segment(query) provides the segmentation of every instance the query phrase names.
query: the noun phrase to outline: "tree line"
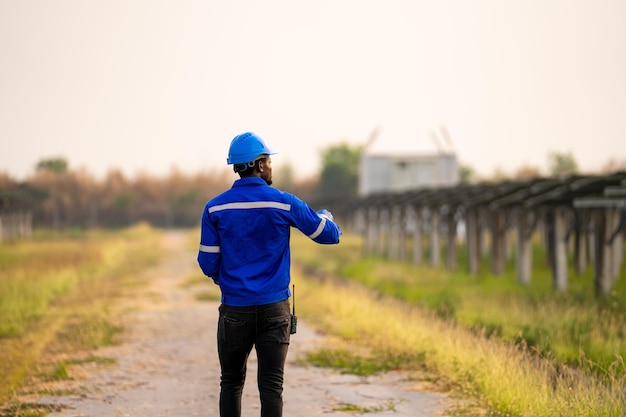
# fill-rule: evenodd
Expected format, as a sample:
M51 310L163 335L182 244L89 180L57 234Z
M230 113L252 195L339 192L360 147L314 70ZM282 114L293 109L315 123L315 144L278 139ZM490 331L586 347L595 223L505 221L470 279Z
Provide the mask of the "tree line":
M18 181L5 173L0 173L0 217L16 213L28 213L34 228L51 228L57 230L72 228L109 228L124 227L142 221L157 227L193 227L199 224L202 209L208 200L229 188L237 177L229 167L191 174L174 169L167 176L159 177L141 174L131 180L118 169L110 170L103 179L97 179L85 169L71 169L66 159L62 157L43 158L36 164L34 174L24 181ZM291 165L287 164L274 173L274 185L282 190L290 192L305 200L341 195L346 196L356 196L358 181L357 173L359 149L343 144L322 150L323 167L319 176L297 181Z
M15 180L6 174L0 174L0 213L28 212L32 214L33 227L44 227L56 229L79 228L107 228L124 227L142 220L158 227L188 227L198 224L204 204L208 199L229 187L231 182L230 174L225 170L215 173L204 172L191 175L174 170L167 177L155 177L147 175L140 175L133 179L128 178L119 170L110 170L103 179L99 180L85 170L71 170L64 158L51 158L38 163L34 175L21 182Z
M174 169L166 177L157 177L142 173L133 179L127 178L119 169L110 170L104 178L99 180L84 169L71 169L66 159L62 157L41 159L37 164L33 175L24 181L17 181L5 173L0 173L0 216L15 213L27 213L32 217L32 227L47 227L55 229L77 228L122 227L141 221L145 221L156 227L193 227L199 223L202 208L209 199L230 187L237 176L227 167L191 174ZM274 173L274 183L277 188L292 193L309 202L356 196L358 192L359 172L359 162L364 149L363 145L350 145L346 141L323 148L320 152L321 168L319 174L304 180L295 180L293 167L287 163ZM570 153L553 153L548 156L551 174L560 175L577 173L578 165ZM461 183L480 182L471 167L460 165ZM531 167L523 167L513 176L522 179L540 175L539 170Z

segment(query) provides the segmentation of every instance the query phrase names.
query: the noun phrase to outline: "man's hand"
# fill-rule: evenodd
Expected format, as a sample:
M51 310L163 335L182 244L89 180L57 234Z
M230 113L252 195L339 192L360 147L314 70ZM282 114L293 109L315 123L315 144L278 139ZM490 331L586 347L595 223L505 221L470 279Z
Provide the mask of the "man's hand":
M334 217L330 211L323 209L317 211L317 215L321 218L325 218L329 220L334 222Z

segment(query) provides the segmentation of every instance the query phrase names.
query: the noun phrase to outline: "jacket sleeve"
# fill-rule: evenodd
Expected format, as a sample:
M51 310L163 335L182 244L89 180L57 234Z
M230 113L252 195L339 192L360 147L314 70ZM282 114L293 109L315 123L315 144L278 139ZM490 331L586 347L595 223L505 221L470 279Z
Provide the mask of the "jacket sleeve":
M213 279L216 284L219 284L219 271L221 263L221 251L219 239L215 226L211 221L209 215L208 208L205 208L202 218L200 242L199 250L197 258L198 264L205 275Z
M300 230L304 234L317 243L324 244L338 244L342 233L339 226L332 220L326 216L320 217L314 210L301 200L293 196L292 206L293 226Z

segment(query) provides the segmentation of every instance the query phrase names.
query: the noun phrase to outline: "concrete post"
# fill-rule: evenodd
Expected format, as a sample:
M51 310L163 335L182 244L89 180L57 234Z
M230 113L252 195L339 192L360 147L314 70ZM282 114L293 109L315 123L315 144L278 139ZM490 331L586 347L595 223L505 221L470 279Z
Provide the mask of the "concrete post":
M609 259L606 242L608 237L607 229L609 228L607 220L607 210L601 209L594 212L594 233L595 249L594 278L594 287L597 295L608 295L610 292L611 284L611 280L609 275L607 266Z
M504 251L505 227L505 220L504 213L499 210L492 213L492 256L491 262L492 264L492 271L494 275L498 276L502 275L504 268L505 255Z
M567 254L567 243L566 236L567 232L566 217L567 214L564 208L556 208L554 215L554 259L553 278L555 289L562 291L566 290L568 285Z
M387 239L387 257L390 259L398 259L398 249L397 251L399 240L399 229L398 225L399 221L399 210L398 206L393 206L389 208L388 238Z
M378 239L376 242L376 249L375 251L377 255L384 255L384 243L386 238L388 238L389 214L389 209L385 207L380 207L379 212Z
M522 285L529 285L531 281L532 253L532 231L528 229L530 228L529 213L524 210L519 210L517 218L517 250L516 265L517 281Z
M377 244L379 240L379 213L377 207L370 207L368 211L367 222L366 226L367 230L367 244L366 246L368 254L372 254L376 252Z
M586 231L586 222L588 221L587 216L584 216L581 221L580 220L576 226L575 237L575 264L577 273L580 274L584 273L587 269L588 265L587 263L588 257L587 244L588 246L588 234Z
M399 258L402 262L406 260L406 236L407 238L406 222L408 206L399 206L398 225L398 244L399 242L398 253Z
M433 268L439 266L440 260L440 243L439 232L440 214L438 210L431 210L430 213L431 226L430 245L430 264Z
M448 212L447 224L447 256L446 265L448 270L454 271L457 269L456 241L457 224L454 211Z
M414 215L413 244L413 262L416 264L421 264L423 260L422 251L422 210L413 206L412 208Z
M617 233L614 237L611 243L611 278L612 282L618 279L620 272L623 260L624 239L622 233ZM619 227L621 214L618 209L612 208L610 212L611 221L610 230L611 235Z
M478 216L476 210L471 209L466 212L465 218L466 220L467 245L468 257L468 273L476 275L479 271L479 258L480 250Z

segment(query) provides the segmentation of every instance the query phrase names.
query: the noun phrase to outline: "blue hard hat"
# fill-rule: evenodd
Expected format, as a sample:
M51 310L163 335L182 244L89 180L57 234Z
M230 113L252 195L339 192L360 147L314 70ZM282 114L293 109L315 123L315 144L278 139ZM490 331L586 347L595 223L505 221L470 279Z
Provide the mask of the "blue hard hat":
M261 137L252 132L246 132L235 137L232 141L230 145L227 161L227 164L238 164L250 162L260 155L264 154L271 155L276 154L266 144Z

